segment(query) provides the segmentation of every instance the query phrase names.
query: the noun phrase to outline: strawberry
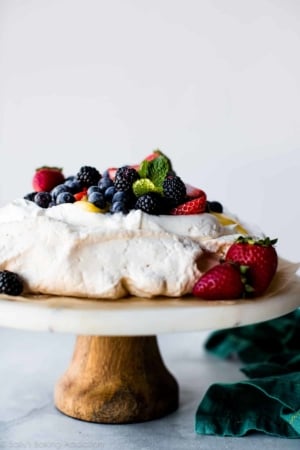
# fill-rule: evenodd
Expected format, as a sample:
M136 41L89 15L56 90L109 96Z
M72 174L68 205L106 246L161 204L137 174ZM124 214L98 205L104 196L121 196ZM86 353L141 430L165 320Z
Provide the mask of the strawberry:
M263 294L270 284L276 272L278 263L278 257L275 249L273 245L277 243L277 239L272 240L268 238L257 240L250 237L239 237L230 247L226 253L225 260L228 261L238 262L240 264L249 266L248 280L253 289L252 296L257 296Z
M192 294L205 300L230 299L234 299L242 297L244 292L244 287L243 278L241 274L239 266L228 262L223 262L213 267L203 274L194 286Z
M187 183L185 183L186 191L187 198L188 197L192 198L196 198L200 196L201 196L202 190Z
M76 201L84 200L82 199L87 196L87 188L82 188L84 189L80 192L74 194L74 197Z
M131 165L128 167L135 169L137 172L139 169L140 165L138 164L134 164L136 165Z
M174 208L170 211L170 214L175 215L186 215L197 214L205 212L206 206L206 195L204 191L199 190L201 194L196 198L194 198L183 203Z
M37 192L45 191L48 192L52 190L56 186L63 183L65 179L61 168L44 166L37 169L33 177L32 182L33 189Z
M150 154L144 158L144 160L149 161L149 162L155 159L161 155L161 152L159 150L155 150L157 151L154 151Z
M112 181L114 181L115 175L118 169L119 168L113 167L109 168L107 170L109 177Z

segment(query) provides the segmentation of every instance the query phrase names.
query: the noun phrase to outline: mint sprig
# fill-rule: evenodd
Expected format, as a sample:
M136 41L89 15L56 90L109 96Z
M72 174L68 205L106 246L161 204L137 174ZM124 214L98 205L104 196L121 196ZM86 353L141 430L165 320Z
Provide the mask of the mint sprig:
M152 182L157 188L161 189L165 178L172 169L172 166L170 161L165 155L160 152L160 155L156 158L150 161L144 160L141 164L139 170L139 174L141 178L146 178L152 181Z

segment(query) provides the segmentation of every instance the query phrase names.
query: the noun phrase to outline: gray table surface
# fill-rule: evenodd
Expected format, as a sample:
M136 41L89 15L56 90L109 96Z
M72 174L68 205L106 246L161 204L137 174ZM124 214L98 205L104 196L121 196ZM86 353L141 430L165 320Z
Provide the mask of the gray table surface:
M299 439L291 440L271 437L261 434L254 434L241 438L227 438L197 435L194 430L194 422L196 409L203 395L212 382L233 382L245 378L239 370L241 363L223 361L203 352L203 343L208 333L196 333L165 335L159 336L159 343L162 355L167 366L175 376L180 385L180 407L176 412L162 419L139 424L121 425L108 425L89 423L70 418L57 411L53 403L53 388L56 381L68 365L73 349L75 337L71 335L22 331L0 328L0 449L20 448L33 449L128 449L132 450L155 449L196 449L207 450L224 449L263 450L300 449Z

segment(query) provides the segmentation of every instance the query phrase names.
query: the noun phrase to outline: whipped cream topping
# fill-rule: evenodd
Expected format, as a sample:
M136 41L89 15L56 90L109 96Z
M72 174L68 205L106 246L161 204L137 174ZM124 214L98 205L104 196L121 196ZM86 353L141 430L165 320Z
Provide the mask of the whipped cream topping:
M185 216L149 215L139 210L133 210L128 214L96 214L82 210L77 204L64 204L46 209L41 208L32 202L20 199L0 208L0 270L6 269L19 273L25 281L28 292L97 298L119 298L129 294L143 297L164 296L177 297L191 292L194 284L201 274L199 261L205 256L206 250L210 252L220 252L238 235L234 225L221 226L217 218L210 214L189 215Z

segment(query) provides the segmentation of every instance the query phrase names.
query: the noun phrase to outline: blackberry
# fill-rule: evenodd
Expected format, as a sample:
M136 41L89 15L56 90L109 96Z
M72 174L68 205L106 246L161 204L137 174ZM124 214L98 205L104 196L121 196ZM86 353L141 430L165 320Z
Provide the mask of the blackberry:
M17 296L21 294L23 290L23 283L21 279L18 274L15 273L7 270L3 270L5 271L0 271L0 293L3 293L7 295Z
M121 191L129 191L131 188L133 183L140 178L138 172L134 169L127 166L126 166L119 168L116 172L114 183L116 190Z
M76 176L77 180L81 182L82 186L87 187L94 185L97 185L101 177L101 175L97 169L93 167L89 166L82 166Z
M179 176L168 176L164 179L163 184L163 193L166 198L170 199L173 204L177 205L183 202L186 196L186 187L184 183Z
M38 192L34 197L34 202L39 206L42 208L48 208L50 203L52 202L52 197L50 193L48 192Z
M159 194L150 192L139 197L136 202L135 205L135 209L139 209L149 214L152 214L156 215L160 214L161 210L161 198Z

